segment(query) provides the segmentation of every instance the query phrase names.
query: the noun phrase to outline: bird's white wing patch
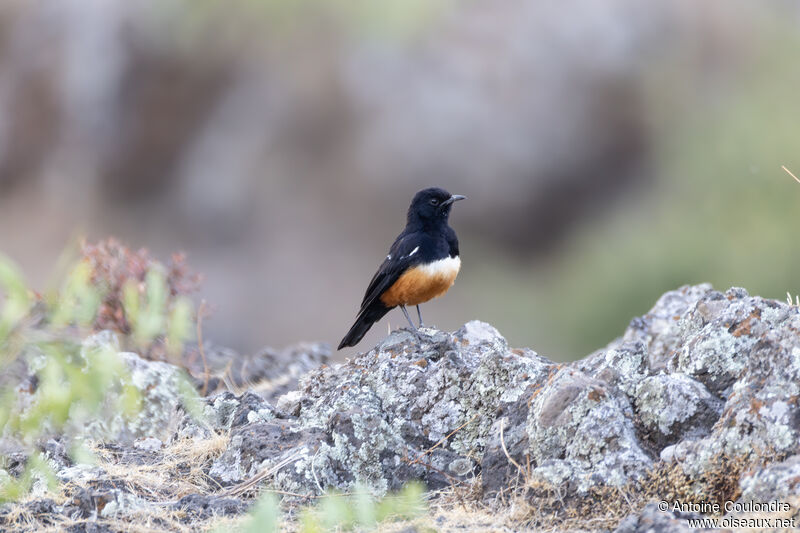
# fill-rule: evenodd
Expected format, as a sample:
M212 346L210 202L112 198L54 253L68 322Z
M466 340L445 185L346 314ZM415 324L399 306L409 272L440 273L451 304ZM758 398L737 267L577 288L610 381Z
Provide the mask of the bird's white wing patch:
M414 255L419 249L419 246L417 246L409 253L408 257L410 257Z

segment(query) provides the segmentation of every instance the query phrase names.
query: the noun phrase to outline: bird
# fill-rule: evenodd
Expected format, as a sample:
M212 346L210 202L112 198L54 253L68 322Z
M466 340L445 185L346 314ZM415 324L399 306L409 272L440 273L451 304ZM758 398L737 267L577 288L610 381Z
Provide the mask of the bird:
M420 329L424 325L419 305L446 293L453 284L460 269L459 245L455 231L447 223L454 202L467 198L461 195L452 195L442 188L432 187L421 190L415 194L408 210L406 226L391 246L389 252L368 285L355 321L338 346L338 350L348 346L355 346L372 326L392 309L399 306L418 337L418 329L409 315L406 306L416 305Z

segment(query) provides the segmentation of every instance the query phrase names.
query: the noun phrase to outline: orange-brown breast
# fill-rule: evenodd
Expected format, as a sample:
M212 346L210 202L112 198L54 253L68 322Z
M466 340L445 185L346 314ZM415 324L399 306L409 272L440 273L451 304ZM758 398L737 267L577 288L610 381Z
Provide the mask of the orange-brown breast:
M381 301L388 307L393 307L399 305L417 305L442 295L452 286L460 269L460 259L450 257L425 265L420 265L410 269L400 276L392 286L380 296Z

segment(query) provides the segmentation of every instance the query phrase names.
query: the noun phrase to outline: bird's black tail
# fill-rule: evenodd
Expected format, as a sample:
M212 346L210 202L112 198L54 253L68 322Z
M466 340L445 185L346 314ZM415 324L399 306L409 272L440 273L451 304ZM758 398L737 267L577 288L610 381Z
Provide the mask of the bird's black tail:
M340 350L344 347L349 346L355 346L363 337L375 322L381 319L390 309L380 302L376 302L369 307L360 312L355 322L348 332L342 340L337 349Z

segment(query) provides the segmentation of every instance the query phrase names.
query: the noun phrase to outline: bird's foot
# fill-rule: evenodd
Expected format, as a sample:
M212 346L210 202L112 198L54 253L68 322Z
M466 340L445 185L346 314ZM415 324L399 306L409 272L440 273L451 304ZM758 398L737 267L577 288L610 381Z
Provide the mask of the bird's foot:
M407 331L415 337L418 341L422 341L423 339L423 333L420 328L415 327L417 326L411 327L407 326L399 329L402 331Z

